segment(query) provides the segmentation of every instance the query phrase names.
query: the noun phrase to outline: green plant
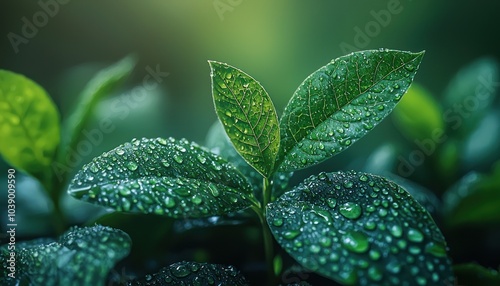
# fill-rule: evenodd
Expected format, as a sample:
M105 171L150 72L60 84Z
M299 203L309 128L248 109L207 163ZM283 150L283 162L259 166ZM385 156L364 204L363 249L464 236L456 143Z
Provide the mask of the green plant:
M95 158L79 171L69 185L68 193L78 199L119 211L161 215L173 218L195 219L232 214L251 209L260 221L270 285L278 283L277 278L282 272L283 253L275 250L274 241L303 267L342 284L426 285L431 284L452 285L454 276L443 235L426 209L426 198L416 200L403 187L384 177L356 171L321 173L290 189L286 185L293 172L315 165L343 151L370 131L392 111L412 82L424 54L381 49L353 53L334 60L308 76L295 92L279 120L269 95L257 81L242 71L224 63L210 61L213 99L220 124L216 124L209 132L207 146L203 147L186 139L176 140L172 138L135 139ZM128 282L132 285L152 285L159 282L196 284L219 281L242 286L245 282L234 269L185 262L165 268L156 275ZM29 270L33 265L31 251L22 250L18 253L27 263L21 270L28 281L36 281ZM15 166L34 174L5 155L7 151L0 150L5 158ZM48 251L37 256L62 262ZM45 249L47 242L30 244ZM103 283L103 274L91 282ZM5 261L7 253L4 247L1 258ZM81 125L72 131L74 139ZM127 248L127 238L119 240ZM54 150L58 143L53 141L50 150ZM17 282L4 276L2 281ZM89 239L80 239L80 243L89 243ZM89 281L77 280L83 285ZM50 191L54 186L45 184ZM77 144L78 140L65 140ZM87 106L84 113L92 109Z

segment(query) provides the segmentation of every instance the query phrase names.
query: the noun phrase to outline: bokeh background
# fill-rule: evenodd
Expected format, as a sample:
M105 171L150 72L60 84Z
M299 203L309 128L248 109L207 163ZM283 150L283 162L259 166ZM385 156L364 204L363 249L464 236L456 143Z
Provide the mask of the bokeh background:
M211 94L208 60L223 61L240 68L261 82L272 97L279 115L302 79L332 59L356 50L385 48L426 52L415 81L426 89L438 102L456 72L476 59L487 57L494 62L500 59L500 22L498 18L500 3L486 0L470 1L391 0L363 1L235 0L101 1L63 0L43 1L11 1L0 2L0 68L23 74L37 82L47 90L65 118L69 114L80 91L98 70L132 53L139 60L133 75L120 90L100 104L89 127L96 126L102 118L110 117L116 129L79 162L83 164L99 154L135 137L168 137L185 138L203 144L207 130L216 120ZM380 149L383 159L385 144L405 140L395 127L394 120L387 118L382 124L348 150L333 159L314 168L303 171L291 181L295 184L309 174L340 169L377 169L377 157L373 157L373 152ZM458 169L453 178L440 178L427 163L420 166L409 178L430 189L439 196L457 179L468 172L469 168ZM155 90L151 90L146 97L134 98L129 90L141 84L149 69L158 70L168 74ZM488 248L477 258L469 253L459 253L461 260L478 259L489 265L498 265L498 258L489 257ZM475 166L475 170L487 172L499 157L495 155ZM44 225L22 230L28 237L43 234ZM88 209L68 213L77 223L87 217ZM415 147L410 145L399 149L394 156L407 156ZM488 241L500 241L500 233L487 231ZM127 112L115 113L112 106L118 102ZM7 164L0 160L0 170L6 175ZM25 188L37 188L33 182L26 182ZM499 122L490 126L498 131ZM493 147L497 155L500 148ZM499 252L498 246L492 250Z

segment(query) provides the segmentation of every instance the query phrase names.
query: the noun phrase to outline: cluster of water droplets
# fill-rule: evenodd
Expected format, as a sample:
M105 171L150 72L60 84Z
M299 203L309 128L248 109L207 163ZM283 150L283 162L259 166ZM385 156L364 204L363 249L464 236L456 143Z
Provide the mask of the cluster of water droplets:
M167 285L190 286L221 285L230 285L239 286L248 285L248 283L244 277L232 266L227 266L216 264L212 264L192 262L185 262L179 262L163 268L157 273L151 275L149 274L141 279L130 281L125 285L130 286L154 286Z
M434 284L440 281L452 281L451 263L446 254L446 246L443 236L427 212L405 191L395 184L381 177L350 171L352 172L324 173L311 177L298 187L286 193L274 203L270 204L267 210L267 220L273 233L280 245L304 266L347 285L356 284L364 285L382 283L390 285L405 285L405 283L421 285Z
M45 239L40 239L19 243L16 247L16 281L26 279L37 285L96 285L103 284L106 278L106 273L113 268L115 263L129 254L131 243L130 237L123 231L104 226L96 225L97 226L80 228L74 227L69 230L56 241ZM6 281L0 278L1 285L11 285L12 280L5 276ZM8 263L4 262L3 269L7 267ZM61 271L66 274L61 276Z
M254 79L247 74L236 68L223 64L216 65L212 64L216 67L212 74L213 90L213 94L216 110L219 117L231 139L235 144L237 151L258 170L264 174L269 174L275 156L278 150L279 144L278 120L275 109L269 96L262 86Z
M119 211L151 213L173 217L201 217L221 214L241 209L248 206L251 189L243 175L230 164L220 157L205 150L199 146L184 139L178 140L171 138L166 139L162 138L150 139L143 138L139 140L135 139L97 157L79 171L73 180L69 188L69 193L80 199L115 209Z
M290 102L286 108L281 121L282 145L285 157L279 170L291 170L304 168L322 161L344 150L375 127L384 118L390 113L412 82L416 68L413 62L415 55L402 53L398 55L389 56L383 53L365 52L359 52L337 59L313 73L299 86Z

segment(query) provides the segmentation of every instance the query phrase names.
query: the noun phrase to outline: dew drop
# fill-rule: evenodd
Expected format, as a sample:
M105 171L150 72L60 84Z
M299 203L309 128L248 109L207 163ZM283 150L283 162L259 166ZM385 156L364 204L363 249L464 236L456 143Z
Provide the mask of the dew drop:
M183 158L180 156L176 154L173 156L173 157L176 162L180 164L184 163L183 162Z
M326 200L328 201L326 201L328 206L333 209L334 208L335 208L337 201L335 198L331 198L331 197Z
M367 237L363 233L355 231L349 231L344 235L342 236L341 241L344 247L350 251L357 253L361 253L366 252L369 248L369 242Z
M349 219L356 219L360 217L361 215L361 208L359 205L359 204L352 202L347 202L340 206L339 211L343 216Z
M412 241L413 242L422 242L424 237L422 233L420 231L413 228L410 228L408 231L407 236L408 234L408 240Z
M165 205L165 207L170 208L174 207L176 204L174 199L170 197L166 197L164 201Z
M312 253L316 254L320 252L321 248L319 245L318 245L312 244L314 245L310 245L309 249L311 253Z
M286 239L290 240L294 239L300 235L302 233L298 230L289 230L291 231L286 231L283 233L283 237Z
M115 151L116 154L121 156L122 155L126 152L122 149L121 148L117 148Z
M138 166L135 162L131 161L129 161L126 165L126 166L130 171L134 171L137 170Z
M368 269L368 276L371 280L375 281L379 281L381 280L383 276L383 272L376 266L373 266Z
M167 161L169 160L163 159L162 158L161 163L162 165L168 168L169 166L170 168L170 163Z
M274 220L273 218L272 224L277 227L278 227L282 226L284 221L283 220L282 218L275 218Z
M394 237L398 237L398 238L402 236L402 234L403 230L402 230L401 226L394 224L389 227L390 234L391 233Z
M199 205L203 202L202 198L198 195L194 195L191 199L191 200L194 204Z
M191 273L188 268L183 265L179 265L171 269L171 273L175 276L179 278L182 278L187 276Z

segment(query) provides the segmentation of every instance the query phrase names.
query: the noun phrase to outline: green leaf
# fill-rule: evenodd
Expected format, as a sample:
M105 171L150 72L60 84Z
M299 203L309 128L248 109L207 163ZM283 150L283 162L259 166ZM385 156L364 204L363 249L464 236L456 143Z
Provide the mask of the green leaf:
M295 92L287 106L280 121L281 144L277 162L280 171L291 171L311 166L323 161L344 150L371 130L384 118L390 113L412 82L423 56L424 52L416 53L388 50L373 50L369 51L357 52L336 59L308 76Z
M100 71L89 81L84 89L81 93L70 116L64 122L63 127L61 147L58 153L58 160L63 161L71 150L74 150L82 135L82 131L87 123L94 109L101 99L113 92L131 73L135 66L136 61L133 57L129 56Z
M227 285L238 286L249 285L248 283L241 273L232 266L226 266L218 264L212 264L192 262L182 261L163 268L157 273L150 275L149 274L140 279L128 281L126 285L131 286L170 285Z
M451 264L446 252L446 244L443 236L427 211L404 190L392 182L378 176L350 171L351 172L324 173L308 178L299 186L283 195L275 202L267 206L266 219L277 242L294 258L303 266L342 284L351 285L400 285L404 283L417 285L453 283Z
M219 215L243 209L251 205L253 198L251 188L243 175L229 163L221 158L184 139L177 141L172 138L166 139L161 138L151 139L144 138L140 140L135 139L97 157L83 167L76 175L69 187L69 194L85 201L112 208L118 211L152 213L177 218L195 218Z
M272 174L275 160L278 151L280 138L277 115L273 104L269 96L262 86L252 77L240 70L227 64L213 61L209 61L211 71L212 91L216 112L234 146L239 154L253 167L264 176L269 178Z
M500 192L500 161L490 174L482 174L475 172L468 173L443 194L443 202L446 221L450 226L471 225L477 226L480 225L498 225L500 222Z
M476 60L459 70L459 71L449 83L442 98L443 105L445 112L444 114L445 120L449 125L449 131L453 133L458 139L466 135L474 129L483 116L485 111L491 108L491 104L495 98L498 92L498 85L500 78L499 66L496 60L492 58L485 57Z
M4 70L0 70L0 133L3 137L0 141L0 153L7 162L14 167L21 169L34 176L40 178L45 169L52 163L55 151L58 146L60 139L60 131L59 114L53 102L45 90L36 83L22 75Z
M212 125L207 134L206 142L205 146L211 151L225 159L236 167L247 179L250 183L252 187L254 195L257 199L262 199L262 176L252 167L238 154L224 130L222 124L218 121ZM288 183L293 174L292 172L285 172L283 173L274 173L272 180L272 194L273 200L281 195L284 191L288 189Z
M399 130L409 141L413 142L416 140L431 140L436 141L435 138L441 140L440 137L445 133L445 124L443 118L443 112L439 104L430 92L429 92L420 85L413 83L392 113L395 125Z
M60 237L58 241L38 240L16 244L15 253L16 260L15 267L15 279L8 277L9 269L3 267L0 279L0 285L17 285L21 280L32 285L73 285L77 286L98 285L104 285L108 273L118 261L128 255L131 245L130 237L121 230L96 225L92 227L78 228L73 228ZM5 265L11 254L6 244L0 248L0 264Z
M457 278L456 278L458 285L472 285L491 286L495 286L500 285L500 275L498 271L493 269L489 269L475 263L466 263L452 266L455 274L456 274Z

